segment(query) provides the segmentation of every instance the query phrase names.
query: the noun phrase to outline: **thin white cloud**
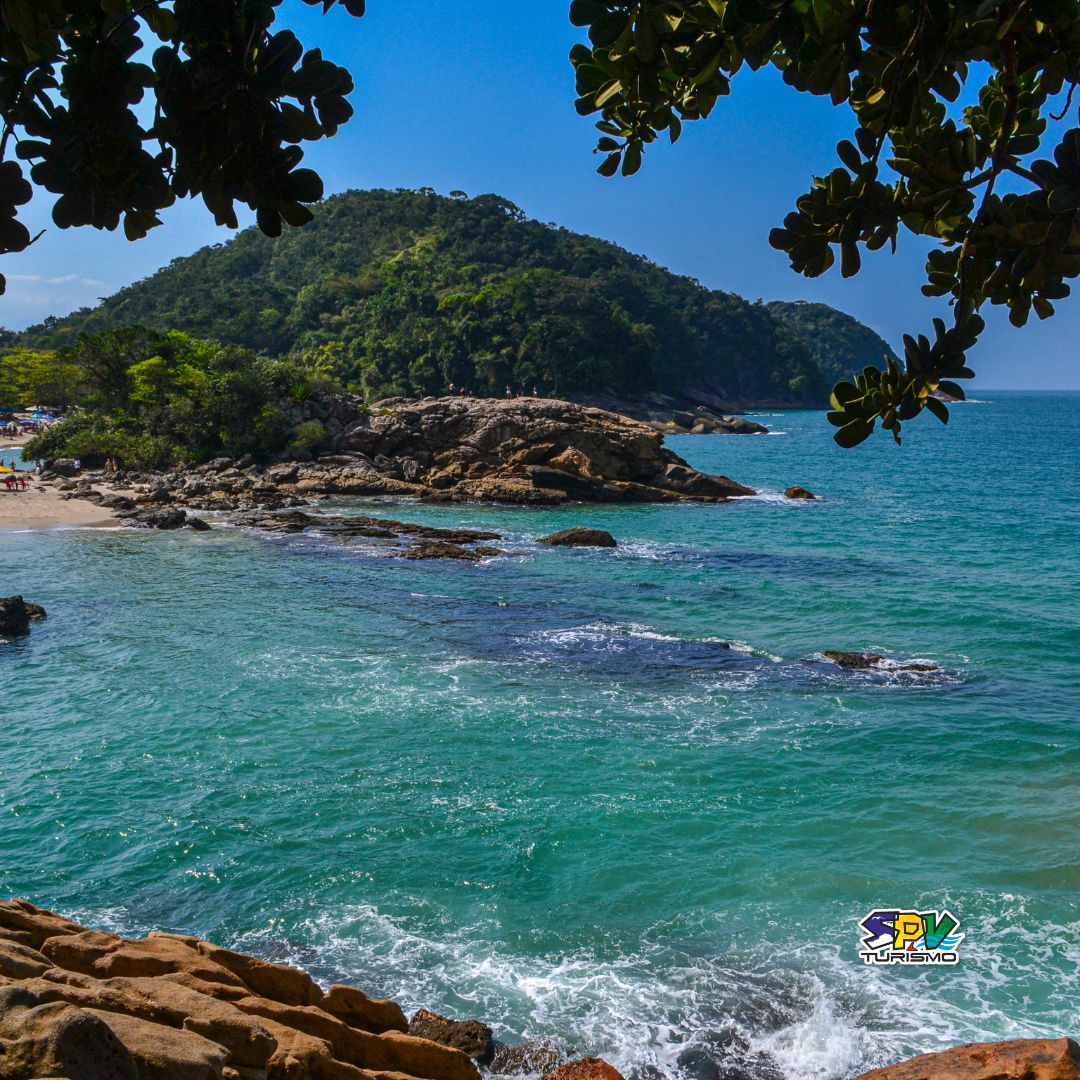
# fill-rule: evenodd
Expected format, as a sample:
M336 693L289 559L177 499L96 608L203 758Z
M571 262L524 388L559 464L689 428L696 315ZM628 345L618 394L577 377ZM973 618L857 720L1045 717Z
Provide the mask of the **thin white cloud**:
M45 277L41 275L27 274L9 274L5 276L9 282L15 281L56 286L60 286L76 284L90 288L107 288L107 283L96 279L88 278L73 274L55 277Z

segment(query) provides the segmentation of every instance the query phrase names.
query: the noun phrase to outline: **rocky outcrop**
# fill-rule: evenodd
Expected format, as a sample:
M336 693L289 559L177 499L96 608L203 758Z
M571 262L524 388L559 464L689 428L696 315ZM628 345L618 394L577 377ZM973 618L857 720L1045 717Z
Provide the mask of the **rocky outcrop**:
M1003 1042L969 1044L938 1053L923 1055L894 1065L864 1073L858 1080L1080 1080L1080 1046L1070 1038L1051 1039L1012 1040Z
M784 494L788 499L799 500L816 500L817 496L812 493L808 490L798 485L792 485L785 490Z
M491 1062L495 1047L492 1028L478 1020L453 1020L426 1009L419 1009L409 1022L409 1034L460 1050L482 1064Z
M478 1068L464 1051L410 1035L401 1009L392 1002L370 998L355 988L336 985L324 990L302 971L228 950L190 936L155 933L139 941L90 930L22 901L0 902L0 1075L6 1080L65 1077L75 1080L382 1080L392 1073L394 1080L479 1080Z
M576 501L602 502L721 501L754 494L753 490L722 476L700 473L663 445L663 436L647 424L609 412L552 399L522 398L507 400L466 398L388 399L369 407L357 398L337 394L330 402L307 401L296 417L308 419L325 413L330 449L314 460L309 452L264 466L251 459L222 459L165 473L111 476L113 486L123 486L135 509L172 506L202 511L279 510L299 506L322 495L405 496L440 502L494 502L540 506ZM75 498L98 498L87 483L68 493ZM122 507L130 519L139 516Z
M41 606L24 600L22 596L0 598L0 638L10 638L24 636L29 634L32 622L46 618L46 610Z
M564 547L574 547L578 546L606 548L614 548L618 546L614 537L607 531L598 529L582 527L572 527L538 540L539 544Z

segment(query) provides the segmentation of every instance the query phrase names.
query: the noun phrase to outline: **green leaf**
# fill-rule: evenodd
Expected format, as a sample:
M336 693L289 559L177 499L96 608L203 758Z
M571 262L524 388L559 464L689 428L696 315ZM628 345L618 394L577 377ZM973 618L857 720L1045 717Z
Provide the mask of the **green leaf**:
M834 435L834 441L844 449L850 449L866 440L873 431L873 422L860 419L855 419L837 430Z
M926 408L944 424L948 424L949 420L949 411L945 403L931 396L926 398L924 402Z

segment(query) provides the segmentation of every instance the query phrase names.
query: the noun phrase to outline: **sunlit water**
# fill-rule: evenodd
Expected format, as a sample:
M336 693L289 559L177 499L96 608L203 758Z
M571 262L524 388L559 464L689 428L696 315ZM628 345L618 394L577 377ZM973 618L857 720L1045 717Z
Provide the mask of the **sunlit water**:
M29 639L0 647L0 890L127 933L172 928L303 965L323 980L348 980L404 1003L487 1020L505 1040L548 1035L643 1078L842 1078L907 1055L977 1038L1078 1033L1080 787L1077 476L1080 397L986 394L987 403L958 406L948 430L926 417L898 450L882 437L850 454L835 449L820 413L767 415L776 437L683 437L670 444L693 463L762 488L761 498L727 505L532 510L363 504L364 510L440 524L495 526L516 555L477 566L405 562L316 537L75 530L0 535L1 594L22 592L50 610ZM966 935L956 969L867 968L858 960L859 920L872 907L951 908ZM827 648L865 649L942 665L931 674L847 673L814 657ZM617 552L538 549L529 540L578 522L605 527L621 540ZM778 497L793 482L826 497L809 505Z

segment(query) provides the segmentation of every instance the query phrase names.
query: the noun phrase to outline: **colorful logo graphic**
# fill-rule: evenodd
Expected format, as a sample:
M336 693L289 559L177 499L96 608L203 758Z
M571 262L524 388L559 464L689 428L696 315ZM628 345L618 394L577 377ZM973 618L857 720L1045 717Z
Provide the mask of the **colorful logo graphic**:
M906 963L955 965L959 960L958 947L965 935L959 932L959 921L947 910L915 911L894 909L872 911L859 924L866 934L862 939L859 954L866 965Z

